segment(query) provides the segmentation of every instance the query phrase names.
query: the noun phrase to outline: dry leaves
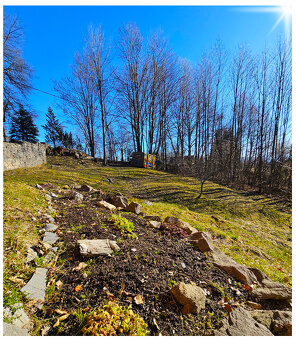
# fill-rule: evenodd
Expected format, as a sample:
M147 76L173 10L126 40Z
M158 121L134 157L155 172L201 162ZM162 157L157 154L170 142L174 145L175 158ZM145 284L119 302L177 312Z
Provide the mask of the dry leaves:
M145 301L144 297L142 295L138 294L138 295L134 297L134 300L136 304L143 304Z
M24 283L23 279L21 279L16 276L13 276L9 278L10 281L14 283L23 284L24 284Z
M78 271L83 269L87 267L87 263L83 262L80 262L74 269L73 267L73 271L75 270L79 270Z
M77 292L83 289L84 288L80 285L79 285L77 286L76 286L74 290L76 291L74 292Z
M59 289L62 287L63 284L60 280L56 282L56 286L58 290Z

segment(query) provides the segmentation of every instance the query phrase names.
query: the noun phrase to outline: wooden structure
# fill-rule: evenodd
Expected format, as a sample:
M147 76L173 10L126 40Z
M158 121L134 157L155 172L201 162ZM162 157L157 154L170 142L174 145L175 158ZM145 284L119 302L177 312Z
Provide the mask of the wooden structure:
M137 167L142 167L146 168L155 169L156 167L156 155L149 154L142 152L134 152L132 155L131 164L132 166Z

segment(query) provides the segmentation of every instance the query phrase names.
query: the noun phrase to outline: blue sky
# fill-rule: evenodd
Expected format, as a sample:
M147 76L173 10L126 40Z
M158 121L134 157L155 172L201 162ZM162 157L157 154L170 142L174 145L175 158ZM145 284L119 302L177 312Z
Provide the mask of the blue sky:
M124 23L136 22L141 32L144 37L152 31L158 29L163 31L176 55L189 59L194 63L198 62L204 49L211 47L219 37L228 51L232 51L241 43L247 44L254 53L259 53L266 45L271 47L275 44L278 37L285 29L283 21L270 33L280 14L274 13L242 11L248 7L220 6L116 6L4 6L4 11L11 14L17 15L24 29L25 38L23 47L24 57L34 70L33 86L41 90L53 93L52 80L59 80L69 72L69 66L72 62L76 51L83 47L89 24L97 25L101 24L107 39L116 41L119 29ZM39 140L44 142L44 133L41 125L45 123L45 115L49 106L53 108L59 119L67 126L67 119L57 107L55 98L33 90L28 101L37 116L36 122L40 132Z

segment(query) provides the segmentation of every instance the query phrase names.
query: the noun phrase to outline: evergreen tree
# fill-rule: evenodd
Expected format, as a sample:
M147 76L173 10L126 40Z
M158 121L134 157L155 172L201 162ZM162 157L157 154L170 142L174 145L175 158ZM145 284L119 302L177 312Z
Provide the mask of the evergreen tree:
M70 148L70 149L74 148L75 144L74 140L73 139L72 132L68 133L65 131L64 133L62 130L61 137L61 141L62 145L66 148Z
M21 106L19 110L12 119L10 134L11 139L15 140L19 140L31 142L37 142L38 132L37 126L34 124L33 119L30 113L27 111Z
M45 140L45 141L50 144L54 144L53 145L54 148L58 143L62 141L62 133L63 135L62 127L51 108L49 106L48 111L46 115L47 121L46 119L46 124L41 127L46 131Z

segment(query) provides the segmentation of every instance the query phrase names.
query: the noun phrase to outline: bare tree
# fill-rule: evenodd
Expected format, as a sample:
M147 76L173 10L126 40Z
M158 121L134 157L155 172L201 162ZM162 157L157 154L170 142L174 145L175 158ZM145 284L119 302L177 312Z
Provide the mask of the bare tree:
M147 58L144 52L143 44L143 40L139 30L136 24L126 24L120 31L120 37L118 45L123 66L117 74L117 91L119 96L118 105L117 107L123 118L127 120L130 124L134 143L134 147L136 151L143 151L145 108L145 103L147 95L147 89L148 85L147 78L148 67L147 62Z
M97 119L98 99L97 84L93 77L90 77L91 71L87 58L85 56L81 56L77 53L74 63L72 67L72 72L71 76L66 77L62 80L54 84L55 91L59 94L61 101L60 105L68 116L72 118L83 134L88 148L92 157L94 157L96 148L95 131L97 127Z
M107 116L111 108L114 101L114 90L113 92L114 85L112 82L112 77L110 52L110 48L105 46L104 34L100 26L97 28L90 26L89 31L88 39L87 39L84 53L89 65L90 66L86 69L91 73L84 75L93 79L96 85L99 108L101 120L103 149L103 162L105 166L107 163L106 137L107 121Z
M23 34L23 30L17 18L4 13L3 40L3 123L5 123L7 119L7 115L16 108L18 108L21 103L26 97L30 89L31 84L32 70L31 68L23 58L22 55L23 54L21 46ZM4 137L6 140L5 128L4 130Z

